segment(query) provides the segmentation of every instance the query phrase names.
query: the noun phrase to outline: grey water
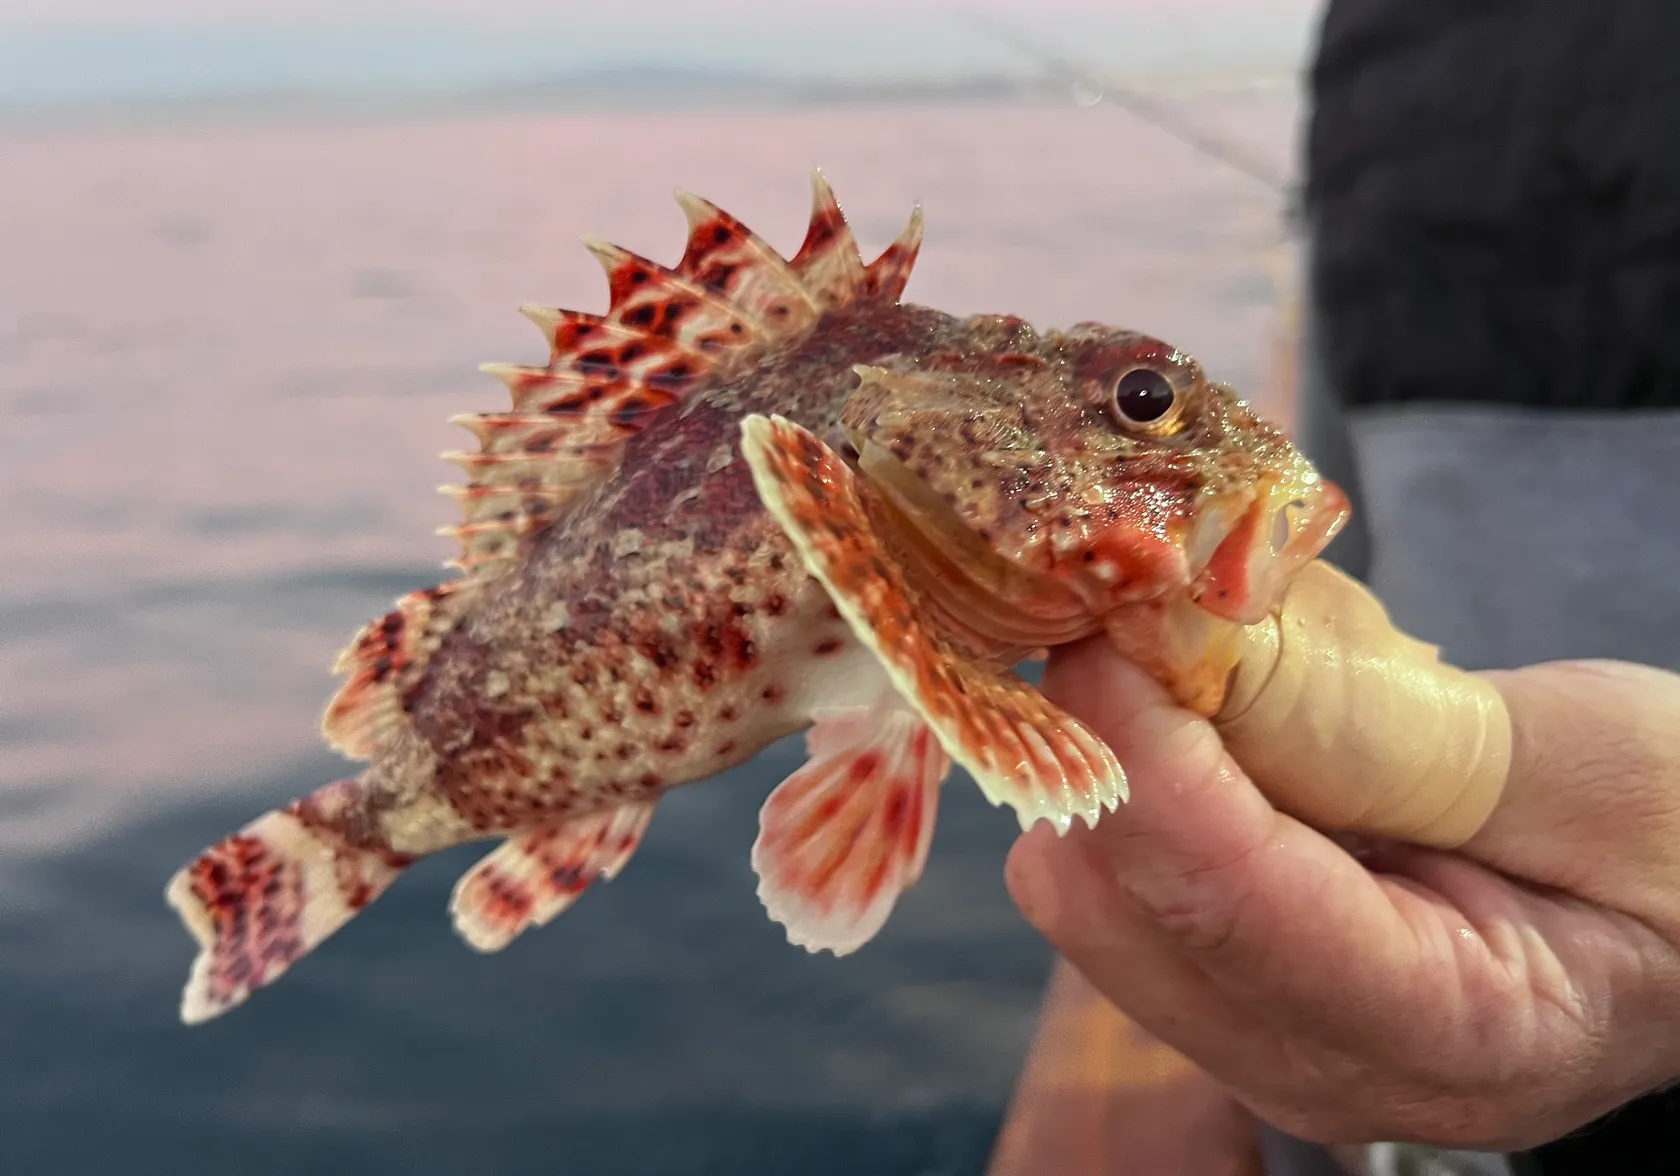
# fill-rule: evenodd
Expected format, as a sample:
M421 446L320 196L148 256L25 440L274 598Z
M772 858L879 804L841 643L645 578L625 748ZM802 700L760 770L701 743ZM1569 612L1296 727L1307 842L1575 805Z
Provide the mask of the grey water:
M946 786L928 870L877 940L846 960L793 949L758 906L748 856L761 800L801 756L791 740L742 769L668 796L624 875L498 956L480 957L457 942L444 915L448 889L479 848L429 859L284 980L223 1020L188 1030L175 1017L191 944L161 899L165 879L196 851L258 814L342 773L315 733L334 655L358 625L403 592L439 580L452 507L433 490L453 474L435 455L461 442L446 417L500 404L480 360L541 361L540 338L513 310L527 300L600 310L605 284L576 237L590 232L667 262L680 254L684 224L669 189L700 191L788 250L802 237L809 166L823 164L867 249L884 246L919 199L929 227L909 298L954 312L1009 311L1046 325L1098 318L1154 332L1199 355L1219 375L1253 387L1264 368L1281 271L1276 198L1113 110L994 105L773 111L227 121L143 127L14 128L0 138L0 966L0 1174L361 1173L976 1173L982 1170L1031 1036L1051 955L1009 904L1000 869L1017 829L959 774ZM1294 95L1270 91L1202 100L1203 114L1286 161L1294 133Z

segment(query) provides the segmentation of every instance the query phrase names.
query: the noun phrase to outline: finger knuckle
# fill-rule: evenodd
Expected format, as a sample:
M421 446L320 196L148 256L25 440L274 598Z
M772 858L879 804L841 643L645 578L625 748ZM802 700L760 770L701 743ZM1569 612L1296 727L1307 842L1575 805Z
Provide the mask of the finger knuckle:
M1166 934L1192 952L1215 953L1230 945L1239 930L1246 892L1240 880L1243 869L1254 852L1252 847L1221 863L1152 870L1127 879L1126 892L1138 909Z

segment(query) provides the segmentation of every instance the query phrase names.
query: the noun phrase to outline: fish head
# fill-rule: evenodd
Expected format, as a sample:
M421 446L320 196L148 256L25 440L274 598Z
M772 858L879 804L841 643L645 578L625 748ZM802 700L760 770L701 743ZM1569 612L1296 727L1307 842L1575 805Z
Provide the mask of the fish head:
M859 384L842 411L841 428L854 460L902 538L938 576L955 613L1005 609L1020 640L1050 643L1128 606L1178 597L1230 622L1253 625L1270 612L1293 574L1323 551L1347 518L1348 501L1285 436L1227 386L1210 380L1198 362L1167 343L1138 333L1090 323L1039 336L1015 318L970 319L971 348L925 356L895 355L858 368Z

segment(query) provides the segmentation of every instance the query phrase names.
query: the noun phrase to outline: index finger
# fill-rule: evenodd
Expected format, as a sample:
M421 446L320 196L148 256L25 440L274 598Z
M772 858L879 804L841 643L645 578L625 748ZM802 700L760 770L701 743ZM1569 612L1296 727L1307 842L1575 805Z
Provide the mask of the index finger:
M1097 639L1057 652L1045 676L1045 691L1085 721L1115 750L1133 782L1131 800L1091 830L1073 829L1063 841L1036 831L1023 840L1011 865L1026 915L1053 941L1089 942L1103 933L1104 911L1076 896L1054 894L1055 854L1091 853L1111 872L1119 892L1224 989L1260 998L1271 1015L1324 1028L1327 1018L1368 1037L1372 1009L1393 1003L1394 991L1446 980L1424 975L1417 925L1396 904L1427 901L1382 885L1334 842L1274 809L1228 755L1210 724L1175 705L1161 687Z

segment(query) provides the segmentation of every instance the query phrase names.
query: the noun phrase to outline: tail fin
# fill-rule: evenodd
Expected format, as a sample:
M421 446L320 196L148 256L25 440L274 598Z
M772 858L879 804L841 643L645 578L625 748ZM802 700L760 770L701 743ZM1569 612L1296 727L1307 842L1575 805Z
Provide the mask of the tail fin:
M170 880L165 896L200 945L183 996L180 1015L187 1025L209 1020L244 1002L252 992L271 983L380 894L413 859L370 844L362 783L353 779L330 784L285 809L264 814L233 835L212 846Z

